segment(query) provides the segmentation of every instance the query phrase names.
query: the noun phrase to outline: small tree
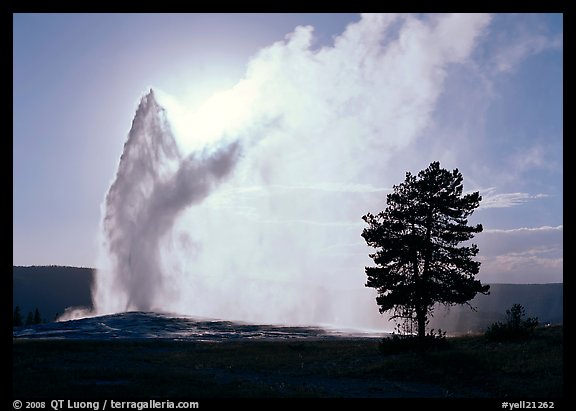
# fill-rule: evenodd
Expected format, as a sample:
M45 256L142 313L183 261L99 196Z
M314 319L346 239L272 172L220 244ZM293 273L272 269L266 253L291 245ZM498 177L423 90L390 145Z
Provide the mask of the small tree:
M14 310L13 313L13 327L23 326L22 320L22 317L20 309L21 308L17 305Z
M28 326L34 325L34 317L32 312L30 310L27 315L27 316L26 320L25 325Z
M404 322L402 329L409 332L415 327L420 340L424 340L428 317L432 315L435 302L449 305L466 303L478 293L489 294L489 287L474 278L479 271L480 263L472 259L478 252L477 245L459 246L459 243L472 239L475 234L482 231L482 225L468 226L468 218L479 205L481 198L478 192L463 195L462 175L457 169L450 171L440 168L440 162L434 162L416 176L407 171L404 183L393 186L393 192L387 195L387 208L377 215L367 214L362 218L369 226L363 230L362 236L368 245L378 250L370 256L377 266L364 268L368 278L366 286L378 290L377 302L381 313L393 311L392 319L398 319Z
M34 324L41 324L42 322L42 318L38 308L36 308L34 314Z
M514 304L510 309L506 310L507 320L505 323L499 322L494 323L487 328L485 335L488 339L496 341L512 340L525 338L531 336L538 325L538 317L530 317L523 319L526 315L524 307L520 304Z

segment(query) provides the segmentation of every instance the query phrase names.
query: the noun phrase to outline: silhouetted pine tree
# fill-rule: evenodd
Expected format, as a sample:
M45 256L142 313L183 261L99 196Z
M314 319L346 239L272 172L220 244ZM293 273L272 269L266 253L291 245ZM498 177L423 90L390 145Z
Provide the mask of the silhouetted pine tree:
M29 310L26 320L25 325L28 326L34 325L34 316L32 312L30 311Z
M377 266L364 268L368 278L366 286L378 290L377 302L381 312L393 311L392 318L404 321L404 332L410 332L415 324L418 337L424 339L428 317L433 315L433 307L436 302L449 305L466 303L478 293L489 294L489 285L483 285L474 276L479 273L480 262L472 260L478 252L477 245L459 246L459 243L470 240L483 229L481 225L469 226L467 219L479 205L481 198L478 192L463 195L462 174L456 169L451 172L441 168L439 162L434 162L415 176L408 172L404 182L393 187L393 192L387 195L387 208L377 215L367 214L362 219L370 226L363 230L362 236L370 247L376 248L376 252L370 255Z
M41 324L42 322L42 318L38 308L36 308L34 314L34 324Z

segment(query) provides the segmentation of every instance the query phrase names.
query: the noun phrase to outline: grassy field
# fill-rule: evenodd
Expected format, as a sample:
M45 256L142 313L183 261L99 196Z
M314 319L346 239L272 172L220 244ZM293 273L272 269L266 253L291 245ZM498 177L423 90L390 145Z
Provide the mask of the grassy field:
M272 341L234 341L217 343L157 340L117 340L101 341L79 340L13 340L13 398L135 398L282 397L485 397L525 399L536 398L548 400L563 397L563 327L540 328L532 339L521 342L496 343L486 341L483 336L451 338L447 348L425 353L408 353L385 355L378 351L378 340L356 339Z

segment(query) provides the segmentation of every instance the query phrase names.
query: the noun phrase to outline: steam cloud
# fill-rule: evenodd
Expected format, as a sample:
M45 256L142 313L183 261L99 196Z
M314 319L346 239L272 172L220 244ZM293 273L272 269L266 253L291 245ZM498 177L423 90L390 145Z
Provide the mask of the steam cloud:
M187 117L177 117L172 100L152 92L142 99L126 143L117 174L103 204L103 254L92 297L98 314L132 310L152 310L256 322L332 324L341 327L381 327L386 325L378 315L372 290L365 289L364 266L371 263L360 235L363 226L360 217L368 211L382 210L387 188L396 180L386 178L403 149L417 138L429 122L450 64L465 62L489 19L486 15L437 15L423 19L406 15L364 15L337 37L332 45L314 49L313 27L298 27L284 39L260 51L249 64L245 78L235 86ZM211 119L206 128L196 127L203 119Z

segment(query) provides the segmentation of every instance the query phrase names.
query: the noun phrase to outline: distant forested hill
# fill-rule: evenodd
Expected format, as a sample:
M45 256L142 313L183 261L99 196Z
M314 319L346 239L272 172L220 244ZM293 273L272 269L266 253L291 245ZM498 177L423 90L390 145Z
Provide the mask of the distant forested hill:
M91 307L91 286L94 272L93 268L84 268L57 266L31 266L27 267L13 266L13 309L18 305L23 316L37 308L45 320L52 321L57 314L62 314L67 307L74 306Z
M528 316L536 316L542 323L563 324L563 283L554 283L550 284L492 284L490 296L479 295L470 303L479 309L476 313L465 306L455 306L447 310L438 306L428 328L441 329L451 333L479 332L495 321L504 319L506 310L516 303L522 304L525 308ZM67 307L74 306L91 307L91 285L95 270L91 268L84 268L53 266L37 266L25 267L13 266L13 308L18 304L23 316L37 307L45 320L52 321L56 314L62 314ZM378 327L387 323L377 313L375 304L374 326Z
M538 317L540 323L563 324L563 283L550 283L548 284L491 284L490 295L478 295L469 303L478 309L476 313L467 306L457 306L451 307L447 310L443 307L438 307L430 323L430 327L437 329L439 328L450 333L473 332L482 331L493 322L505 320L505 311L517 302L525 307L527 317Z

